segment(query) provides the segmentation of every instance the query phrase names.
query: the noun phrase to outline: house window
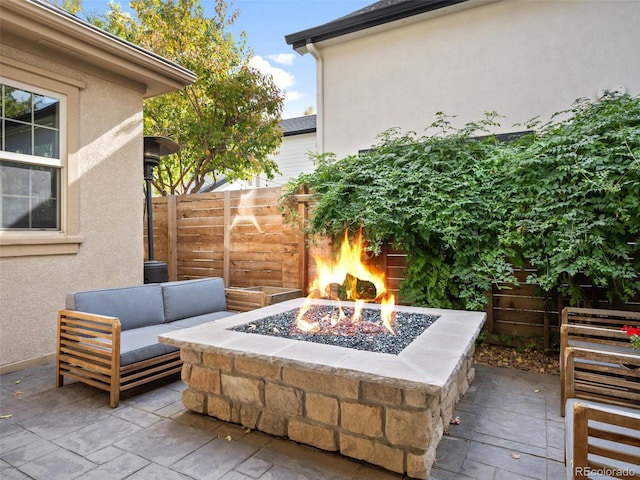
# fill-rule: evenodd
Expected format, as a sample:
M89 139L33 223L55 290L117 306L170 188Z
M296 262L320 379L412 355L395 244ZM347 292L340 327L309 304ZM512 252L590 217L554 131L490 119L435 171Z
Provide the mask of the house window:
M61 129L64 106L64 97L32 87L2 81L0 85L2 103L1 107L0 170L0 230L52 230L57 231L61 229L60 199L61 195L61 172L63 165L64 144Z

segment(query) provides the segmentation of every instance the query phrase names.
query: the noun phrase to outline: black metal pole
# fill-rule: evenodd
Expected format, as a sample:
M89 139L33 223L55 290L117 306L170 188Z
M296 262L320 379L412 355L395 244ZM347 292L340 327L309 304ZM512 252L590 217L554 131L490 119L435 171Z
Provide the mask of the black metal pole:
M166 262L154 261L152 194L153 168L159 166L160 157L175 153L181 148L176 142L164 137L144 136L144 142L143 162L144 166L145 194L147 218L148 261L144 262L144 283L159 283L168 281L168 267Z
M153 262L154 258L153 237L153 223L152 206L151 185L153 165L145 162L145 181L146 185L145 192L146 201L147 219L147 232L148 260Z

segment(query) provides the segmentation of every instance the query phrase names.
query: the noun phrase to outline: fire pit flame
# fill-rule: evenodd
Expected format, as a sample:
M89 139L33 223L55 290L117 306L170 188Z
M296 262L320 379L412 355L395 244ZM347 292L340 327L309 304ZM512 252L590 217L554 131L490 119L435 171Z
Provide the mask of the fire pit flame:
M343 285L349 276L355 279L372 283L377 293L374 301L379 301L381 305L381 320L385 328L391 333L395 333L393 326L394 318L395 299L394 295L387 291L385 274L376 271L362 261L364 246L361 232L353 245L349 242L348 231L346 231L341 246L340 251L335 261L331 259L326 260L320 257L315 257L317 269L317 275L309 287L309 296L298 312L296 320L297 328L305 332L314 333L321 331L320 321L305 318L314 298L328 298L340 302L337 294L333 292L332 285ZM349 319L338 302L337 312L332 313L329 319L332 327L335 327L342 322L350 322L357 325L362 319L362 313L366 300L359 295L355 281L346 287L346 299L355 301L354 313Z

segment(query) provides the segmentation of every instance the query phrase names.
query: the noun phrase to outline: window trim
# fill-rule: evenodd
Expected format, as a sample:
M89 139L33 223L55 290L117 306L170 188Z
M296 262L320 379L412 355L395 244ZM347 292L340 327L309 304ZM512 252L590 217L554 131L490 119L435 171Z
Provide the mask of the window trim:
M35 86L27 85L22 82L7 79L0 75L0 84L27 92L33 95L40 95L52 98L58 101L58 126L57 130L58 138L58 156L51 158L33 154L24 154L0 149L0 160L7 161L22 165L41 166L57 170L58 181L56 202L58 203L56 214L56 228L48 228L44 230L48 231L57 232L62 231L63 207L62 203L64 186L63 183L63 172L66 164L65 160L67 155L66 143L67 115L67 99L65 95ZM0 228L0 231L22 231L28 234L35 231L40 231L40 229L34 228L24 228L6 229ZM31 128L35 128L36 124L30 123Z
M80 232L80 200L78 156L79 146L80 91L85 87L84 82L9 58L0 58L1 74L0 81L39 93L45 93L61 99L60 133L60 230L51 231L0 230L0 257L10 257L44 255L77 254L84 239ZM32 163L37 163L41 157L32 157ZM10 160L9 155L3 152L3 158ZM24 156L20 155L20 161L24 161Z

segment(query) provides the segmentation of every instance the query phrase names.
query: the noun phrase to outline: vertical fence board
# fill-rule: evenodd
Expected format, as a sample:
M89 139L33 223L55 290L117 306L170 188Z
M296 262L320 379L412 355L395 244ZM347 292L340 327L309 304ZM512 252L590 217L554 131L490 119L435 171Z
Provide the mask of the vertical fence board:
M230 287L230 225L231 211L230 207L231 201L231 196L229 190L224 193L224 207L223 211L224 219L223 226L224 224L223 249L223 278L225 283L225 287Z
M176 196L172 195L167 197L167 258L168 274L169 280L174 281L178 279L178 241L177 218L177 203Z

